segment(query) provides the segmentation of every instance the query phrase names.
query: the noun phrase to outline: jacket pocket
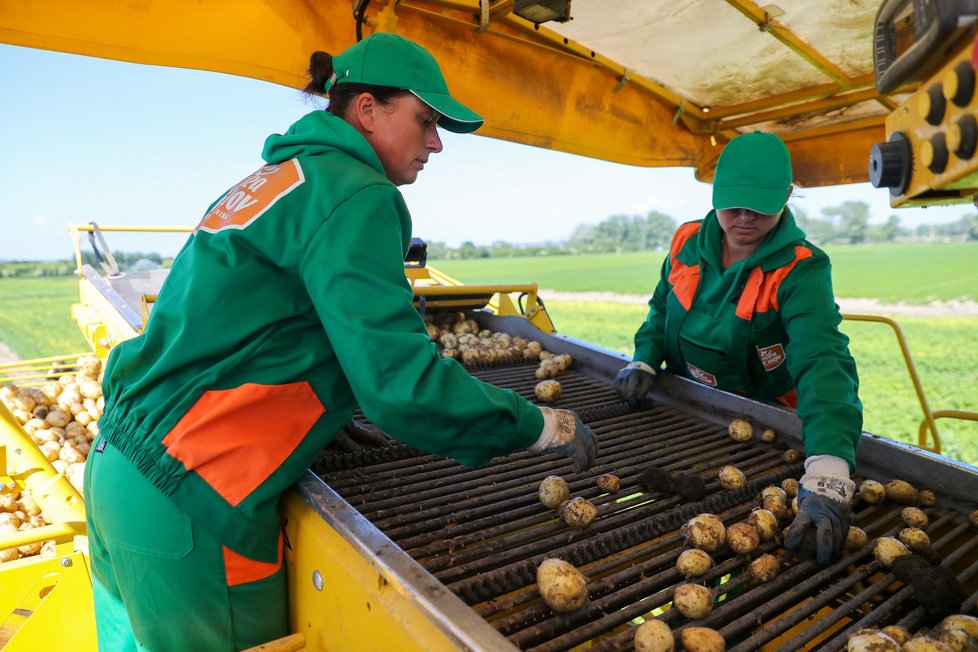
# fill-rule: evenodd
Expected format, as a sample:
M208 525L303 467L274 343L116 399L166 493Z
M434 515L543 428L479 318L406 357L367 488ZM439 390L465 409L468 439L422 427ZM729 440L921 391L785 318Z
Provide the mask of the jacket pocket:
M181 462L189 470L194 471L231 504L236 506L269 477L292 453L319 418L325 413L325 409L308 382L278 385L245 384L235 389L206 391L162 441L169 454Z

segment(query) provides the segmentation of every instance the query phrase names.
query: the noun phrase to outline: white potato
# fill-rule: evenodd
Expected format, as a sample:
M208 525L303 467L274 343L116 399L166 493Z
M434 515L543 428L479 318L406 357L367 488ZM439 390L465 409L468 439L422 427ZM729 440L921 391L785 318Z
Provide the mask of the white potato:
M574 611L582 607L588 601L587 588L587 581L583 574L571 564L563 560L555 558L548 558L541 563L537 570L536 577L539 590L542 598L554 611L564 613Z

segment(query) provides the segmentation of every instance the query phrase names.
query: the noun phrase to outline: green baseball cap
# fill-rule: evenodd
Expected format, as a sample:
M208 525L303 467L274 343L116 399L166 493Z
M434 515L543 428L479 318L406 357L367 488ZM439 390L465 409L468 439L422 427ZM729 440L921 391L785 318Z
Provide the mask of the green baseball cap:
M746 208L764 214L776 214L786 205L792 183L792 170L789 151L781 139L773 134L755 131L735 137L725 146L718 160L713 185L713 205L715 209Z
M324 89L328 92L333 85L345 83L359 83L397 88L409 91L441 115L438 124L451 132L468 134L483 126L484 119L451 96L439 66L433 56L421 46L395 34L378 32L368 36L333 58L334 73Z

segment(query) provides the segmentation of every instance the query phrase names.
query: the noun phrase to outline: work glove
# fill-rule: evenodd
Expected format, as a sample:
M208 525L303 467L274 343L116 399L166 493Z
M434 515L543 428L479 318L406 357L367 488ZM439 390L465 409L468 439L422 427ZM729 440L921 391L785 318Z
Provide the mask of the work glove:
M785 538L785 547L791 551L799 549L809 528L815 528L816 561L822 566L826 566L839 555L846 539L851 520L850 502L854 496L855 484L849 477L848 462L838 457L827 455L818 455L807 458L805 464L805 473L799 481L798 514L787 530Z
M571 458L574 472L580 472L589 468L595 461L598 451L597 440L590 428L583 423L577 414L569 410L540 407L544 417L544 426L539 440L528 449L534 452L545 452L558 451Z
M351 418L348 423L344 425L327 446L340 452L351 453L367 448L389 446L390 442L379 429Z
M635 361L620 370L615 379L615 387L619 395L633 408L637 407L652 390L654 385L656 373L651 366L643 362Z

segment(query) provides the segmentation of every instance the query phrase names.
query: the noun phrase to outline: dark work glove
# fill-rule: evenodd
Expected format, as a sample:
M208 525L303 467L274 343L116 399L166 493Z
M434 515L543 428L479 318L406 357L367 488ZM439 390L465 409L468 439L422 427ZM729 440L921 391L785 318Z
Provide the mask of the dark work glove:
M619 371L615 380L615 388L619 395L633 408L637 407L653 388L655 380L655 372L648 364L636 361L631 363Z
M798 514L786 531L785 546L790 552L800 547L808 529L815 528L816 559L819 565L828 566L839 555L847 536L851 520L850 502L854 494L855 484L848 476L848 463L840 458L822 454L806 460L806 472L799 482L798 505Z
M390 442L379 429L364 423L352 419L344 425L329 443L329 447L339 451L349 453L356 452L362 449L389 446Z
M574 411L541 407L544 418L544 427L539 439L529 450L536 452L560 451L572 460L574 472L580 472L589 468L595 461L598 451L597 439L589 427L585 425Z

